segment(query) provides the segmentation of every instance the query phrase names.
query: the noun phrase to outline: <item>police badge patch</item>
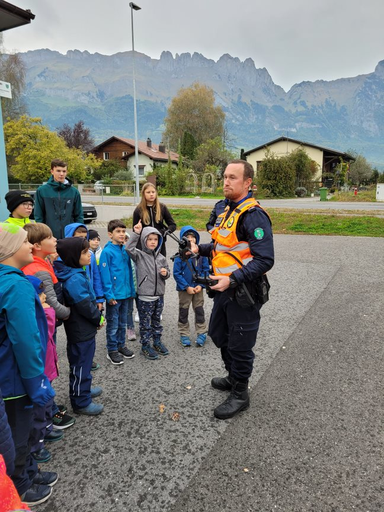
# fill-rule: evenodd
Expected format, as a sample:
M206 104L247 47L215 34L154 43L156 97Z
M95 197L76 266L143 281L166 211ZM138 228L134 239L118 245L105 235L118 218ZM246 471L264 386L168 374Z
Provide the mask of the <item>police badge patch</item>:
M261 228L256 228L254 231L254 235L257 240L260 240L264 238L264 230Z

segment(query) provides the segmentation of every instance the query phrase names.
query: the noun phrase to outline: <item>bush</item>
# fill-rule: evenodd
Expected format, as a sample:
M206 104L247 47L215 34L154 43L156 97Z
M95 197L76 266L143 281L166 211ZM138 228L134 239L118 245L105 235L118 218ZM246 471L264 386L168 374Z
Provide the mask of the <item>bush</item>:
M295 190L295 195L298 197L305 197L307 195L307 191L305 187L297 187Z

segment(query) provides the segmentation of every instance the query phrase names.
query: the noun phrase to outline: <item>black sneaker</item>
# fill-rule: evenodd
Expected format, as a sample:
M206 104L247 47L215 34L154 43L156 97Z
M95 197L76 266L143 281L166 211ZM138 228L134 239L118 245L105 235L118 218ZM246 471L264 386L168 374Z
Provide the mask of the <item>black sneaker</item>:
M67 411L67 407L64 405L57 405L58 408L60 413L65 414Z
M125 346L118 348L118 351L124 358L131 359L136 356L134 354L134 353Z
M45 502L49 498L52 493L52 487L45 485L32 484L32 485L26 492L22 497L22 501L28 505L28 506L32 506L40 504Z
M157 342L152 344L155 351L161 355L165 356L169 354L169 351L161 341Z
M58 412L53 416L52 420L53 426L53 430L63 430L72 426L76 421L76 419L66 413Z
M34 458L37 463L44 463L48 462L51 458L52 456L50 452L45 448L41 448L41 449L34 452L31 452L31 456Z
M33 479L33 484L39 485L43 485L52 487L57 483L58 479L58 474L54 472L44 472L39 469L37 473Z
M108 352L107 357L107 359L109 359L113 365L120 365L124 363L123 356L117 351L111 351L113 352Z

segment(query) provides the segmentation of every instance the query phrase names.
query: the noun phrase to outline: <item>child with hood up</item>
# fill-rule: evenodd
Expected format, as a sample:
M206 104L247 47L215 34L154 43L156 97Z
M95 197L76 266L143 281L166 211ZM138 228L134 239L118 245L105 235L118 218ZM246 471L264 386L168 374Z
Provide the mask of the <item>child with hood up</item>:
M140 335L142 346L142 353L148 360L154 360L159 358L159 354L165 356L170 353L161 340L163 329L161 322L161 316L164 305L165 281L170 275L168 264L166 259L160 252L163 240L162 236L156 228L150 227L142 228L141 219L133 228L134 231L131 236L126 245L127 252L135 263L137 276L137 306L139 314L139 319ZM141 250L136 247L140 239L141 245ZM153 347L151 344L152 339Z

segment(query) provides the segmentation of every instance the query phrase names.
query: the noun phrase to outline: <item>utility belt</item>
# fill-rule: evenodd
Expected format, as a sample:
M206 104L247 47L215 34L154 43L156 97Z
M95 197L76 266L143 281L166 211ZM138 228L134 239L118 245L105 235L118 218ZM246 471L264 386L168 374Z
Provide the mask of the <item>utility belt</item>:
M269 301L269 296L270 284L266 274L264 274L253 281L249 283L243 283L232 289L229 289L228 292L233 291L233 295L231 298L235 299L240 307L245 308L255 307L259 305L261 306ZM236 262L240 268L244 266L241 260L232 253L228 252L227 255L232 257Z

